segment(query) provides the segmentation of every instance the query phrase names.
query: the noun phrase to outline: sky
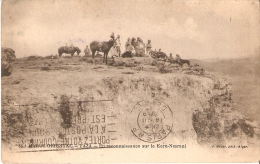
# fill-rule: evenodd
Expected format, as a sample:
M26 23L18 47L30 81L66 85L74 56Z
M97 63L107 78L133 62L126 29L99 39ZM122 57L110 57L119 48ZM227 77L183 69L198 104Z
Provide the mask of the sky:
M9 47L14 49L17 57L23 57L33 55L45 56L57 53L58 48L67 44L77 46L83 51L85 47L95 40L100 41L108 41L112 32L121 36L122 47L120 48L124 51L124 46L128 37L141 37L146 43L149 38L152 42L153 49L161 49L164 53L180 54L182 58L195 58L199 59L210 58L237 58L259 54L260 37L259 0L199 0L182 0L178 1L172 0L43 0L3 0L1 12L2 40L2 47Z

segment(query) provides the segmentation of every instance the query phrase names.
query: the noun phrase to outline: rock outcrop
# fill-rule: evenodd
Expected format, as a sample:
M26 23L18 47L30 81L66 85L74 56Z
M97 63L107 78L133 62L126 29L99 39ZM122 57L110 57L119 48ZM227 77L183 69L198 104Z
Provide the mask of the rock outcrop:
M1 76L7 76L11 75L13 68L13 63L16 57L15 55L15 51L13 49L9 48L4 48L3 46L2 50L1 61Z
M133 134L133 123L137 123L140 115L133 115L133 109L142 101L152 103L143 109L154 107L152 102L160 102L166 106L172 112L172 119L166 115L161 125L171 125L168 130L169 134L164 139L159 142L164 143L184 143L198 145L211 146L215 144L221 144L225 145L229 144L240 143L247 146L247 138L255 136L254 128L233 108L232 93L230 80L223 76L203 71L199 66L188 67L169 64L162 61L155 61L150 58L131 58L125 59L119 58L115 58L114 66L105 66L89 65L87 70L85 65L78 71L72 71L64 70L66 75L61 78L55 78L61 73L60 70L33 72L28 71L26 74L20 74L19 78L26 79L21 83L15 84L17 87L4 87L2 90L2 140L13 145L9 146L13 148L26 141L25 145L27 150L33 150L27 146L34 143L55 144L61 144L68 141L76 145L86 138L102 137L102 140L97 138L97 142L102 142L102 144L143 144L143 141L149 142L151 138L145 138L144 133ZM152 124L149 120L143 120L147 125L147 129L151 128ZM15 80L10 78L3 81L7 84L11 84L10 81ZM157 134L157 140L162 138ZM169 70L166 72L160 72L163 70ZM93 141L87 140L88 144Z

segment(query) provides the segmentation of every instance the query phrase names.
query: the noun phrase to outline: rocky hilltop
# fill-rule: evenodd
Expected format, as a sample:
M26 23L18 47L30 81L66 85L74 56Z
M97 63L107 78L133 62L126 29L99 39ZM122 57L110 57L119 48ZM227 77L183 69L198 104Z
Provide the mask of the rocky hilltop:
M40 143L50 144L57 143L69 143L72 139L75 146L83 137L88 138L99 135L103 136L103 144L134 143L144 143L142 136L135 136L132 132L132 123L137 121L139 116L132 115L132 111L139 102L144 101L150 102L159 101L168 106L172 114L170 134L158 143L170 142L177 143L191 143L204 146L235 144L248 145L247 140L257 136L254 126L247 122L242 115L234 110L232 98L232 84L228 77L208 72L196 65L189 67L181 67L160 61L146 58L120 59L114 59L113 64L108 66L88 63L88 59L74 58L66 58L50 59L38 58L34 60L22 59L15 61L16 70L11 76L2 78L2 141L6 143L23 146L30 150L29 145ZM91 125L98 127L96 132ZM170 120L161 124L168 124ZM74 136L79 138L75 140Z

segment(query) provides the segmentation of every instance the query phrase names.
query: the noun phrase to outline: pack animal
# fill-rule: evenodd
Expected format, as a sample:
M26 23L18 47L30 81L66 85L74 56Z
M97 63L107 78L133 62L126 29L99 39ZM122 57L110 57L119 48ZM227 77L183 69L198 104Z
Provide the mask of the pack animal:
M186 65L190 66L190 61L185 59L178 59L181 61L177 62L182 66L184 65L182 64L188 64Z
M78 56L79 55L81 51L78 47L69 47L63 46L59 48L58 51L59 57L61 57L63 53L67 54L71 54L71 57L75 55L74 54L76 51Z
M168 60L169 60L168 56L163 52L151 51L149 53L151 56L152 57L155 59L160 59L161 58L167 61Z
M107 65L107 59L108 53L111 47L115 44L115 40L111 40L113 39L110 40L106 42L102 42L94 41L90 43L90 49L92 53L92 60L94 63L94 58L96 51L102 52L104 53L103 60L103 64L105 61Z

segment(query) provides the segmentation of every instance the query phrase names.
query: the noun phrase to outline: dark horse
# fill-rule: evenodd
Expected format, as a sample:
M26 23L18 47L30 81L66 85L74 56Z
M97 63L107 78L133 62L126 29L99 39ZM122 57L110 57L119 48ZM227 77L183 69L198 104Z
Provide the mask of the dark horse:
M190 61L185 59L179 59L179 62L178 62L181 66L186 63L189 67L190 65Z
M168 56L163 52L151 51L149 53L151 56L152 57L155 59L158 58L156 59L163 58L165 60L169 60Z
M183 59L179 59L179 61L178 61L174 59L170 58L170 60L169 60L171 64L180 64L178 65L183 66L183 64L188 64L186 65L190 66L190 61L188 60Z
M61 57L63 53L70 54L71 54L72 57L76 51L78 56L81 51L78 47L69 47L63 46L58 49L59 57Z
M96 52L97 51L102 52L104 53L103 60L103 64L106 60L106 65L107 63L107 56L110 49L114 44L115 42L115 40L112 40L112 39L106 42L105 41L103 42L94 41L90 43L90 48L92 52L92 59L94 63L94 56Z

